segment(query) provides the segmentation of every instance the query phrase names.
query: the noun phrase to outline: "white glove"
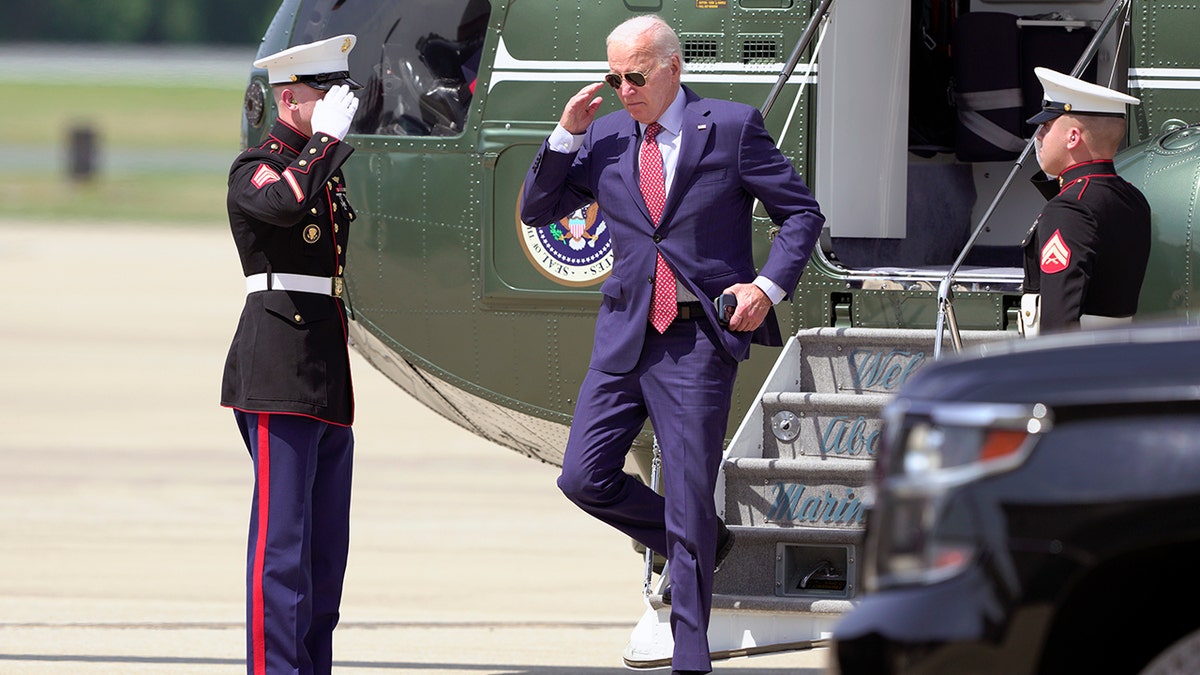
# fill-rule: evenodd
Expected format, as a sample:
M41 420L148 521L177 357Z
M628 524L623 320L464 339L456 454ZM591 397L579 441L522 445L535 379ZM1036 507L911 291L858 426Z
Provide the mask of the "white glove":
M314 135L318 133L326 134L340 140L345 137L358 106L359 101L350 91L348 86L343 84L331 87L323 98L314 105L311 122Z

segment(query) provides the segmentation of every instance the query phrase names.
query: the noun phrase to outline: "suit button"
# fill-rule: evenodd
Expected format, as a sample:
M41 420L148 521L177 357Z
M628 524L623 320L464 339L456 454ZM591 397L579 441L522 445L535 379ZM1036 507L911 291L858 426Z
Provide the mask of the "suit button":
M648 277L648 283L653 284L654 282L654 276L652 275Z
M302 316L298 313L297 312L294 316L294 320L298 323L302 322Z
M656 233L653 237L653 241L656 243L660 243L662 241L662 237L661 235Z

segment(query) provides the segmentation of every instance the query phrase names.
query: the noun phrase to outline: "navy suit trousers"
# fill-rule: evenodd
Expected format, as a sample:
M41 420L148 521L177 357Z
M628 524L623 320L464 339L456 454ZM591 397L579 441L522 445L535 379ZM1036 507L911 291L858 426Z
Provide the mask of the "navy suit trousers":
M614 374L592 369L584 376L558 483L564 494L581 508L667 558L672 592L671 626L674 641L673 668L708 672L711 667L707 637L716 546L717 518L714 491L724 442L737 363L721 346L710 322L703 320L678 320L661 335L647 324L647 336L637 366L628 373ZM652 424L663 456L663 491L662 496L623 471L625 457L648 417Z

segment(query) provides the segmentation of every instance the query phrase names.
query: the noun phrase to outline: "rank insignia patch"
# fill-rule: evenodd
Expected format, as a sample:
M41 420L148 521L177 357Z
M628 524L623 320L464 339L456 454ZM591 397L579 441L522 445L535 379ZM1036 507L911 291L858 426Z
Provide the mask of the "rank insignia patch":
M263 163L254 174L251 181L255 188L260 189L272 183L277 182L281 179L280 175L269 166Z
M1060 230L1056 230L1043 247L1041 253L1040 268L1043 273L1052 274L1065 270L1070 264L1071 252L1062 237Z
M316 224L310 224L303 229L303 236L306 243L311 244L316 243L321 237L321 230Z

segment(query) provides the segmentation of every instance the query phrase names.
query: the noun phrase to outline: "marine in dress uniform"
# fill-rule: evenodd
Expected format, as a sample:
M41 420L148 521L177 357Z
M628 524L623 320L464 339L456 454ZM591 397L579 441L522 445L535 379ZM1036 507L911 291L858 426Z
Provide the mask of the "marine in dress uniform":
M353 400L342 285L349 228L354 218L341 168L354 149L342 141L358 104L349 90L361 87L349 76L347 56L356 39L349 34L291 48L254 62L267 70L280 114L264 143L243 152L231 165L227 202L230 225L246 280L247 296L225 365L221 404L232 409L256 471L247 554L247 672L256 675L283 673L318 674L332 671L332 633L337 623L348 548L353 435Z
M1021 327L1028 338L1044 332L1117 325L1133 319L1149 258L1151 239L1150 206L1141 192L1118 175L1111 160L1123 136L1126 105L1139 103L1139 99L1044 68L1035 68L1045 93L1044 110L1028 121L1040 125L1035 142L1044 175L1057 177L1038 186L1049 199L1022 244L1024 251L1024 278Z

